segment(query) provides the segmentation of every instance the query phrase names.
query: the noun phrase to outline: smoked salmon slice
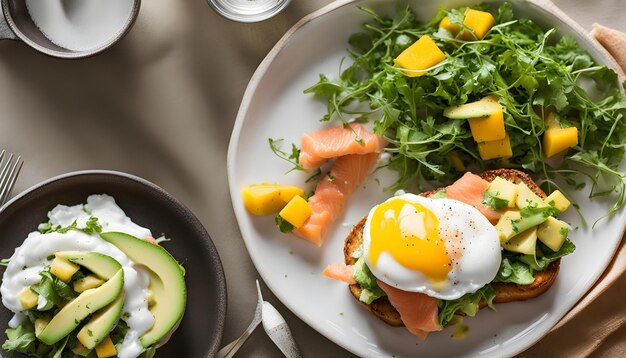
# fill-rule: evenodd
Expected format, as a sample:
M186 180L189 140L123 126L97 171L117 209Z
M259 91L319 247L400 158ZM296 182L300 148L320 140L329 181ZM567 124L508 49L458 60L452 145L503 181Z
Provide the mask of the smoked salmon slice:
M492 209L481 202L484 200L484 192L490 183L488 182L477 175L468 172L451 185L445 189L446 195L447 198L457 200L470 205L474 207L478 210L492 223L497 222L501 215L501 213Z
M354 265L347 265L344 263L335 263L327 265L322 272L322 274L330 278L350 284L355 284L356 282L354 278L355 269Z
M319 167L324 164L327 159L353 154L359 154L380 153L387 146L387 141L381 136L371 133L360 124L356 123L352 123L347 126L342 125L312 132L301 136L301 150L299 161L304 169L314 169Z
M438 321L438 312L437 299L422 293L404 291L391 286L377 279L378 286L386 293L389 300L392 305L399 313L404 324L411 333L423 340L426 338L429 332L438 331L442 329Z
M309 198L309 204L313 212L301 227L293 231L297 235L320 246L322 243L327 230L334 218L342 212L348 198L365 180L377 161L379 155L377 152L363 155L353 154L340 157L334 163L328 175L323 178L318 182L314 195Z

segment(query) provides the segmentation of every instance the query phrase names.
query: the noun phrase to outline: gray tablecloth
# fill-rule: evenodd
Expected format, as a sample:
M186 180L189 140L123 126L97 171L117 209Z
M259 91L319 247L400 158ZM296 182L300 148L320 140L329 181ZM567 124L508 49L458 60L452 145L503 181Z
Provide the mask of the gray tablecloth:
M27 160L15 191L20 191L51 176L80 169L110 169L123 171L143 177L161 186L185 203L201 220L211 235L222 257L228 286L228 309L223 342L231 341L244 330L252 317L256 298L254 281L258 275L248 256L237 227L228 192L226 165L227 146L238 107L247 83L256 67L280 36L302 16L327 4L330 0L294 0L285 11L269 21L256 24L234 23L219 17L201 0L144 0L138 21L129 35L107 52L89 59L72 61L53 59L40 54L19 42L7 41L0 43L0 147L22 155ZM619 321L613 334L596 345L588 323L621 312L625 317L626 277L615 285L554 337L549 337L556 345L567 346L571 340L588 340L595 354L625 353L626 327L623 320ZM558 6L589 30L595 21L626 32L625 2L621 0L555 0ZM313 330L286 309L268 290L264 288L264 296L284 314L305 354L312 357L350 356L347 352ZM241 356L272 357L281 355L266 335L259 329L241 351Z

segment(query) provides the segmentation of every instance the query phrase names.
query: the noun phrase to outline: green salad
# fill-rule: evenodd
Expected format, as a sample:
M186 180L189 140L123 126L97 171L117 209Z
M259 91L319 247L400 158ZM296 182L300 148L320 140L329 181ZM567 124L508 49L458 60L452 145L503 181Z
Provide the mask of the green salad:
M516 18L509 2L496 9L481 5L472 8L492 12L496 22L483 37L467 39L466 33L476 34L464 22L466 8L441 9L429 23L419 22L409 6L398 7L395 17L386 17L366 8L360 8L371 16L371 20L363 25L363 29L349 38L351 64L341 66L338 76L321 75L318 83L304 91L327 100L328 111L321 120L375 120L375 133L385 136L391 144L387 151L392 154L388 167L399 173L399 180L386 190L393 191L415 185L419 191L428 182L438 186L449 183L462 174L468 166L482 170L490 168L518 168L530 173L548 193L562 187L564 182L577 190L591 183L589 198L608 196L612 203L606 217L621 208L626 201L624 174L618 167L623 162L626 139L626 122L624 116L626 101L615 72L606 66L600 65L571 37L560 37L555 29L544 30L531 20ZM488 96L494 96L501 106L512 154L503 158L483 160L466 119L448 117L451 107L481 100ZM400 54L424 35L428 35L445 55L445 59L418 76L409 76L395 61ZM546 160L543 138L550 125L550 116L558 116L560 127L577 129L577 142L565 153ZM460 30L456 35L439 24L445 18L449 26L455 26Z

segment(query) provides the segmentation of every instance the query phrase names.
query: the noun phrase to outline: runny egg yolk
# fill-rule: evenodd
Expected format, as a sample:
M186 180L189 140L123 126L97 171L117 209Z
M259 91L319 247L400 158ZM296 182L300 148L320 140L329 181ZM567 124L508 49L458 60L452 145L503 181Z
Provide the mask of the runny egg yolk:
M447 254L445 244L439 235L439 222L436 216L429 209L418 203L409 202L402 199L394 199L381 204L375 209L370 222L370 241L369 260L375 267L380 256L384 252L388 253L396 262L408 269L420 272L433 282L441 282L446 280L448 274L452 268L452 260Z

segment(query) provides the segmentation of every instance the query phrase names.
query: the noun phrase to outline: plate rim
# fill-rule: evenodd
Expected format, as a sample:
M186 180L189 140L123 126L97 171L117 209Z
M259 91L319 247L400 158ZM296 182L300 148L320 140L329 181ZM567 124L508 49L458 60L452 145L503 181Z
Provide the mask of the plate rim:
M270 290L289 310L310 327L322 335L328 340L354 354L359 354L342 341L333 339L317 328L315 324L304 318L292 304L281 299L282 296L273 282L266 279L266 275L259 265L262 261L255 252L250 250L242 228L239 223L241 213L235 208L235 202L240 194L236 186L236 179L233 171L236 165L235 160L238 154L239 140L248 110L259 84L275 59L289 43L292 38L304 27L315 20L349 5L356 5L368 0L336 0L306 15L293 25L275 44L257 67L247 85L236 117L228 147L227 158L227 172L230 196L240 234L256 269ZM514 2L523 3L558 19L564 23L574 32L585 39L589 45L601 55L611 69L615 71L620 79L620 88L626 75L609 52L579 24L553 3L548 0L507 0ZM626 231L626 224L622 229L620 234L622 238L615 246L603 269L593 278L591 286L578 297L575 304L554 322L546 334L550 332L580 301L584 299L609 267L624 238ZM520 354L538 342L543 337L539 337L526 345L510 351L512 355ZM503 2L498 0L482 0L488 2ZM472 0L466 2L478 2Z
M216 338L213 344L207 347L207 357L213 356L219 349L223 335L227 306L227 286L222 262L216 247L210 235L204 226L194 213L185 205L171 194L164 189L152 182L139 176L120 171L101 169L91 169L89 170L82 170L64 173L44 180L29 187L18 194L6 203L0 207L0 215L10 208L37 191L51 184L77 177L90 176L94 176L115 177L130 181L145 187L163 197L168 201L170 205L174 205L176 210L183 213L191 222L195 230L199 232L206 247L209 250L212 264L216 270L214 271L218 287L215 291L217 300L217 317L215 321L217 322Z

